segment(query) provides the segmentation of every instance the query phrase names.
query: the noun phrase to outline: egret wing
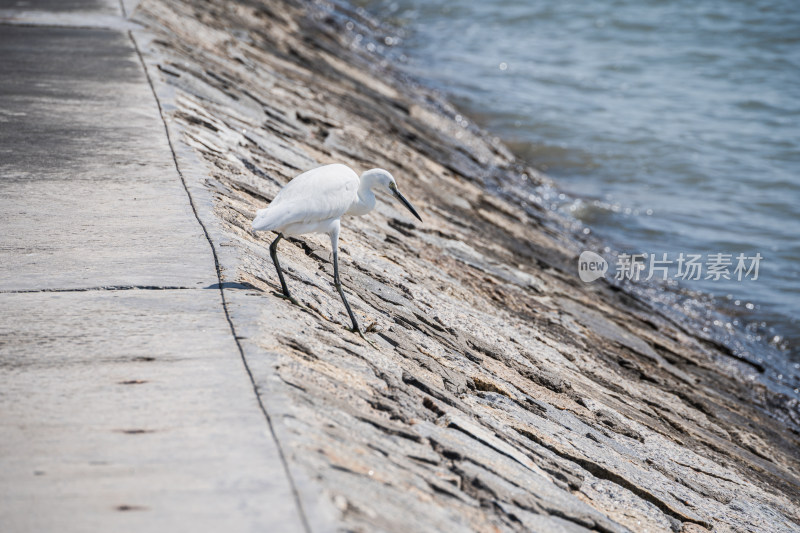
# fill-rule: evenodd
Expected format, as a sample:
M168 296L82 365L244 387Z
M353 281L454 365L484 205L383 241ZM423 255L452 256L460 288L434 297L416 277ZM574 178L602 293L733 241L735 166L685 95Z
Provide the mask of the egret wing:
M259 210L252 226L257 230L280 230L290 225L314 223L341 217L348 209L356 198L359 184L358 174L345 165L334 164L321 167L303 173L291 180L276 196L266 209Z

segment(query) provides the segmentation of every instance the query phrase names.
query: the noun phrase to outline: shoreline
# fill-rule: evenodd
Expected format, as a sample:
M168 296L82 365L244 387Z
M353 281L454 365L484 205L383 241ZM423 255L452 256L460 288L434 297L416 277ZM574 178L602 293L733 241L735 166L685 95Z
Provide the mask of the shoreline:
M509 199L515 192L504 188L523 172L537 176L484 133L461 128L448 114L449 106L427 90L372 77L375 72L344 51L335 19L312 20L305 6L286 3L280 8L226 3L174 5L146 0L133 17L155 36L142 50L176 138L179 168L191 167L187 180L218 253L227 288L223 292L258 394L271 413L303 502L342 527L429 530L443 527L498 528L554 527L565 518L574 526L617 532L642 520L657 529L798 527L796 432L782 426L748 402L757 397L765 410L777 402L771 390L721 374L712 359L723 354L627 294L605 285L583 286L572 272L577 244L546 211L526 211ZM314 237L284 246L290 282L309 311L300 311L271 297L276 282L264 239L252 239L246 222L288 179L308 167L337 160L363 170L369 165L390 168L427 223L411 224L385 203L369 217L348 220L343 235L343 277L357 313L377 324L378 351L346 336L330 286L327 242Z
M306 5L166 5L153 1L142 4L135 18L157 36L143 53L165 94L170 92L170 126L209 173L197 179L214 201L200 211L218 248L226 283L242 288L224 290L258 392L269 411L294 476L302 479L300 497L307 509L320 505L334 512L336 526L351 529L540 529L566 519L575 527L619 532L645 522L657 530L700 530L713 527L792 530L800 522L795 475L797 435L749 402L756 396L766 408L776 398L769 389L724 375L712 361L715 349L626 294L607 285L585 286L571 273L577 244L544 211L530 213L486 189L499 188L524 169L505 148L482 133L463 129L447 115L448 105L421 87L406 87L346 52L337 20ZM274 196L281 185L304 169L336 160L362 170L374 165L390 169L426 223L412 224L386 203L367 217L347 219L342 232L342 277L353 308L365 324L375 322L377 350L347 336L331 289L327 239L313 236L281 245L289 282L306 312L271 297L276 284L264 237L254 240L247 227L251 216Z
M625 283L606 277L608 283L649 303L655 312L661 313L704 338L724 354L717 362L744 380L756 379L766 386L787 397L796 405L800 405L800 375L793 366L793 353L788 346L780 347L768 342L768 337L780 333L784 339L788 332L774 330L767 321L766 328L756 327L764 317L737 307L717 294L682 284L673 285L647 282ZM391 63L404 53L399 28L379 22L361 8L351 9L346 2L336 2L337 9L330 13L339 23L343 41L352 52L368 63L379 64L402 85L414 87L432 95L445 105L440 109L450 118L461 117L461 113L449 103L447 92L443 89L426 87L424 81L407 72L403 65L396 66ZM514 193L505 197L525 210L534 202L549 209L560 226L560 231L569 233L573 241L581 243L583 249L595 251L612 264L621 251L616 249L604 253L610 242L606 237L593 232L588 237L581 232L585 227L582 222L560 207L565 201L556 199L564 190L555 178L531 166L499 132L490 132L479 120L471 120L470 130L488 141L501 144L521 167L519 172L533 177L528 183L518 182L511 184ZM689 317L682 305L691 303L693 316ZM568 192L566 202L578 199L587 200ZM387 37L395 40L390 47L381 46ZM727 329L724 325L739 322L740 318L746 321ZM505 184L493 183L494 187L502 189ZM397 42L401 43L398 53Z
M607 128L591 126L584 122L591 119L579 113L572 117L553 92L559 83L564 83L565 96L580 108L576 98L583 98L586 105L594 103L609 112L615 109L603 89L605 84L588 82L587 91L599 90L598 94L582 93L576 89L574 75L598 76L609 83L627 81L636 86L636 80L613 75L606 80L600 67L613 68L613 64L593 56L586 48L588 34L598 37L593 26L573 36L586 60L575 59L573 67L563 70L554 67L551 61L560 60L569 62L568 46L562 56L557 46L544 56L512 51L528 49L527 45L539 43L543 52L563 34L564 25L551 19L565 16L568 7L540 11L541 7L530 6L516 12L523 18L539 12L538 21L531 21L531 38L521 36L523 26L512 20L504 21L500 6L480 8L471 5L452 11L439 1L428 5L407 1L392 4L377 2L359 3L368 9L367 22L355 25L355 31L368 36L371 28L377 32L374 40L366 38L358 45L374 47L377 62L383 57L398 63L398 67L448 95L481 126L502 138L513 151L539 168L538 162L546 163L543 172L551 172L563 162L567 168L553 174L559 181L559 190L554 194L542 191L547 205L560 204L562 209L574 209L593 231L601 231L606 243L625 243L625 252L652 251L652 244L659 243L672 252L687 247L694 254L706 250L726 251L724 246L736 243L754 252L758 249L769 256L761 263L767 270L757 284L732 283L722 287L721 283L696 281L685 283L687 289L715 296L714 307L725 311L733 328L738 328L737 337L748 337L747 350L740 346L735 349L746 356L760 357L760 352L783 351L770 359L792 361L788 364L776 364L776 373L785 377L778 380L797 398L797 393L792 390L800 388L800 377L793 363L797 363L797 324L793 325L790 294L798 288L784 274L793 270L785 252L793 243L784 241L780 252L768 238L754 240L746 222L759 214L758 210L742 219L741 242L724 228L738 228L736 219L721 227L719 219L700 217L696 219L689 213L682 217L667 212L680 208L679 197L690 205L692 197L683 197L683 190L663 185L664 205L647 193L632 194L641 187L629 187L611 177L622 171L627 181L633 180L646 188L660 186L645 174L638 177L623 167L633 163L620 155L620 146L636 140L619 131L605 142L595 136ZM664 103L651 87L630 93L636 112L647 114ZM591 24L590 14L614 19L631 15L629 9L604 14L605 8L582 7L575 10L575 25ZM727 235L721 248L712 236L705 247L702 239L692 238L694 232L683 223L693 220L708 233L707 223L718 230L720 237ZM610 47L624 54L624 47L619 40L641 35L635 30L621 30L602 34ZM662 139L663 143L656 143L656 137L650 139L650 151L661 152L671 141L669 153L681 150L673 138ZM492 38L492 32L501 31L503 27L519 41L517 48L505 50L501 35ZM660 169L661 182L670 180L662 173L668 169L659 162L660 158L646 157L648 168ZM735 193L731 199L731 208L743 213L748 213ZM521 110L517 113L509 103L540 110L535 117ZM595 160L600 155L597 168L584 168L575 159ZM459 52L467 53L473 58L457 69ZM483 12L488 19L477 30L474 17ZM617 157L616 161L608 160L595 150L602 148ZM514 67L503 71L495 64L502 58ZM562 142L572 148L558 157L548 153L554 150L560 154ZM705 175L701 168L686 170L698 179ZM707 101L700 99L697 111L708 113ZM714 321L699 317L703 326L714 330ZM554 130L552 139L537 133L542 128ZM623 204L604 202L605 194L611 194ZM645 217L646 207L655 208L656 218ZM780 231L780 220L774 220L776 233L788 234ZM743 96L742 91L731 88L731 95ZM651 7L642 9L642 15L653 14ZM675 36L664 26L665 39ZM540 94L536 100L522 95L529 93ZM461 28L474 38L467 38L455 28ZM602 124L603 120L590 111L589 115ZM718 129L721 125L711 120L709 127ZM560 201L557 194L567 192L567 198ZM623 121L616 125L634 131ZM686 134L697 133L697 123ZM650 96L650 104L644 105L644 95ZM358 9L350 16L357 16L365 10ZM677 172L675 179L689 179ZM755 311L748 311L749 303L755 304ZM673 192L677 196L673 202L668 199ZM648 53L659 52L650 45ZM662 224L677 232L661 229ZM387 38L391 46L382 46ZM632 209L632 214L627 214L626 206ZM785 90L775 89L786 97ZM642 212L640 217L636 213L637 206ZM629 125L643 126L639 121ZM576 124L583 124L583 128L576 129ZM693 146L684 146L690 153ZM782 289L780 280L787 282ZM475 41L488 40L481 45ZM585 130L590 139L581 134ZM732 117L722 111L728 120ZM684 125L690 129L691 121ZM594 140L601 144L592 146ZM719 195L719 188L712 188Z

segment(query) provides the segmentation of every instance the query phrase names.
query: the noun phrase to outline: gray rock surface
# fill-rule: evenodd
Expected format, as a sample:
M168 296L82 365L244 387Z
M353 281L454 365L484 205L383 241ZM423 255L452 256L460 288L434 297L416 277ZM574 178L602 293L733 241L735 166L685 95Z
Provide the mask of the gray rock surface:
M525 203L502 183L516 183L523 172L533 180L545 180L480 131L460 127L449 104L387 70L354 45L340 12L294 2L171 2L145 0L133 18L146 29L135 32L163 106L184 174L220 257L230 314L263 401L272 413L278 439L285 448L308 517L317 518L328 503L336 507L335 528L363 531L626 531L796 531L800 529L797 406L765 388L725 372L714 362L725 354L637 299L603 284L583 285L572 271L579 245L555 218ZM281 243L281 254L298 307L274 296L278 283L267 250L270 236L250 234L249 221L290 178L304 170L328 162L344 162L361 171L376 165L390 170L425 220L413 223L397 204L383 203L369 216L345 220L341 240L344 284L359 318L370 327L374 348L346 330L347 319L332 286L328 238L317 236Z

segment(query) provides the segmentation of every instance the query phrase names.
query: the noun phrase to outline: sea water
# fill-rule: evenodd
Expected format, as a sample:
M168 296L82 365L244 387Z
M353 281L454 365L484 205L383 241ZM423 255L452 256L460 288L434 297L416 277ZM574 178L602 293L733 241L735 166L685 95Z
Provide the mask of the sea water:
M727 311L730 328L743 330L755 346L780 350L796 383L800 358L800 19L800 4L792 0L712 0L702 1L619 0L602 2L510 0L356 0L353 4L387 30L383 53L399 62L403 70L446 94L472 120L504 140L521 158L555 179L560 190L546 198L549 205L575 218L613 249L628 254L646 253L676 261L681 253L699 255L707 267L710 255L730 255L729 280L722 278L677 279L684 288L712 295L714 305ZM736 258L740 254L749 259L760 254L758 279L735 276ZM678 278L677 264L673 263L668 277Z

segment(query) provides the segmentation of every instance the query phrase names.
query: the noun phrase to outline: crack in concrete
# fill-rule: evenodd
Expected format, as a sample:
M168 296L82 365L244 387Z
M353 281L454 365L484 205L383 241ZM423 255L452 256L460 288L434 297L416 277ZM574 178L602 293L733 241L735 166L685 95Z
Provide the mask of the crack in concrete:
M70 15L47 12L36 13L26 12L12 12L5 10L0 10L0 26L17 27L48 28L79 30L92 30L122 32L141 28L141 26L125 18L111 15L93 15L97 20L93 21L85 16L70 18Z
M121 29L105 25L65 24L38 22L32 19L0 19L0 26L21 27L48 28L64 29L89 30L118 31Z
M234 325L230 315L224 290L225 285L223 281L217 251L206 227L199 215L194 200L179 166L172 139L170 135L163 109L143 56L132 32L128 30L128 35L138 56L158 108L172 156L176 171L186 192L191 208L209 244L213 256L223 310L242 361L245 370L251 383L254 395L267 423L272 438L275 443L280 459L289 483L298 514L306 533L311 533L311 529L298 492L297 487L286 459L286 455L274 429L272 419L260 394L252 371L248 363Z
M149 285L118 285L91 287L59 288L12 289L6 290L0 290L0 294L17 294L40 293L84 292L99 291L114 291L137 290L200 290L214 288L218 288L217 284L206 287L165 286Z

